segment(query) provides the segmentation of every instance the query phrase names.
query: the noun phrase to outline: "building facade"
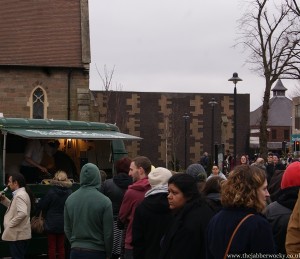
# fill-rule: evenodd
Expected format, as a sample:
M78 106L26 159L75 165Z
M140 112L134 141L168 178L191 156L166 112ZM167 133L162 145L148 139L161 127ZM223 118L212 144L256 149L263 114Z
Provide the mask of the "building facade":
M2 4L0 11L0 40L1 44L0 51L0 112L7 117L42 118L90 120L89 107L90 102L89 81L90 48L89 39L88 6L88 0L62 1L58 0L46 1L24 1L10 0Z
M62 119L93 121L116 123L122 132L142 137L143 141L134 141L126 143L129 156L144 155L148 156L156 166L162 166L182 168L191 163L199 161L203 152L214 153L215 144L220 152L226 150L233 151L233 113L234 101L233 94L167 93L124 92L112 91L89 91L89 75L90 57L88 0L81 0L63 1L59 0L43 1L30 0L26 1L11 0L4 3L0 9L0 81L0 112L6 117ZM237 154L248 153L250 99L249 94L237 94ZM213 108L210 104L213 97L217 103Z
M149 157L155 166L168 166L170 169L175 164L181 168L192 163L198 162L203 152L207 152L211 155L214 151L212 147L216 144L222 153L225 149L233 152L233 115L234 99L233 94L212 94L190 93L165 93L102 91L92 91L94 100L93 120L104 122L115 123L123 132L142 137L141 141L127 143L127 149L129 152L129 156L144 155ZM250 128L249 123L250 98L249 94L238 94L237 97L237 154L241 155L248 152L248 144ZM212 110L210 103L213 97L217 103ZM214 123L211 122L214 117Z
M281 154L287 152L283 149L290 147L290 143L292 128L292 100L291 100L285 96L286 89L282 83L283 82L279 79L276 84L272 90L273 96L270 100L269 104L268 121L267 125L268 129L268 150ZM250 142L250 147L258 152L259 150L259 140L260 122L262 106L261 106L254 111L250 113L250 125L251 129Z

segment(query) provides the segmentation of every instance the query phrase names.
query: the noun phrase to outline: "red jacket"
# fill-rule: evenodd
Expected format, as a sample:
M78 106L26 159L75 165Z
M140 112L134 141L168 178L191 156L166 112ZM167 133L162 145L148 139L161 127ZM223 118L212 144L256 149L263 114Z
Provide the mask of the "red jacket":
M128 187L128 189L125 194L122 203L119 213L119 219L123 224L127 225L126 235L125 242L125 249L133 249L132 244L131 246L132 238L132 226L135 210L137 206L144 198L145 193L151 188L147 177L137 181Z

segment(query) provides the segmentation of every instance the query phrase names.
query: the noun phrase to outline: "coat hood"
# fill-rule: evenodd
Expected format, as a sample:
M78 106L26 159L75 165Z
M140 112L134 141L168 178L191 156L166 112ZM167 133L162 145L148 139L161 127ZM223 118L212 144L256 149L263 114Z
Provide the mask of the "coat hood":
M122 189L127 189L129 185L133 184L132 183L132 176L131 178L128 174L124 173L119 173L113 177L113 181L116 185Z
M144 192L148 191L150 189L150 185L148 179L148 177L146 177L142 179L135 182L127 188L130 189L131 189Z
M52 179L49 181L51 185L56 186L67 188L71 188L72 186L72 182L69 180L64 181L60 181Z
M97 166L91 163L86 163L82 168L80 174L80 185L88 187L88 186L98 188L96 189L100 189L101 183L100 171L99 170Z

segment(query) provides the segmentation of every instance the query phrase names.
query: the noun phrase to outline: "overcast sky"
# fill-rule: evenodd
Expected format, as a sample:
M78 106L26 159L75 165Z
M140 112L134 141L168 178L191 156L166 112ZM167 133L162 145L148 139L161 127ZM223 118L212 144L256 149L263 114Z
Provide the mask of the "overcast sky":
M234 87L233 83L227 80L232 77L233 72L238 72L239 76L243 81L237 84L237 93L250 93L250 110L252 111L261 105L264 88L264 79L249 70L249 66L245 65L246 53L242 52L240 48L233 48L237 35L237 21L242 15L242 9L241 0L142 0L89 0L90 24L91 57L90 88L94 90L103 90L103 85L95 67L103 74L105 64L110 71L115 65L112 90L119 89L120 85L123 91L160 92L226 93L233 93ZM297 82L289 80L283 80L283 84L288 89L286 96L291 97Z

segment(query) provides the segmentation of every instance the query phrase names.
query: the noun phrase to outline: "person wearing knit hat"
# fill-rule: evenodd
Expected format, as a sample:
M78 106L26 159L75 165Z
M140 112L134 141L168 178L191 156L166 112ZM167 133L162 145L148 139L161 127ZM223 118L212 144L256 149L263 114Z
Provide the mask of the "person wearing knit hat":
M300 162L296 162L290 163L284 172L281 181L281 189L278 195L277 200L271 203L267 206L265 214L267 219L271 224L275 242L276 242L278 253L286 254L285 246L285 242L287 230L289 219L294 207L298 196L298 192L300 187Z
M300 162L293 162L288 166L283 175L281 183L281 189L285 189L291 187L300 186Z
M197 180L202 180L202 179L206 180L207 175L205 170L203 166L199 164L196 163L194 164L189 165L187 169L186 168L186 173L192 176Z
M207 176L207 174L203 166L200 164L194 163L196 164L194 164L189 165L186 171L187 174L192 176L197 182L199 192L201 192L203 189L206 182Z
M148 179L152 189L156 187L156 186L160 186L167 185L169 179L172 175L172 173L167 169L162 167L158 167L154 169L150 172L148 176Z
M171 178L172 174L168 169L161 167L157 167L148 174L148 178L151 188L148 192L146 192L144 200L137 206L134 217L132 233L133 235L132 241L133 247L133 258L142 258L147 259L158 258L160 250L160 241L162 238L171 219L171 211L169 207L167 196L168 196L168 180Z

